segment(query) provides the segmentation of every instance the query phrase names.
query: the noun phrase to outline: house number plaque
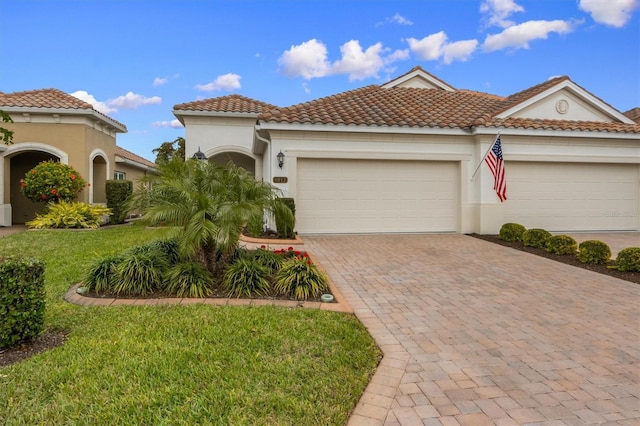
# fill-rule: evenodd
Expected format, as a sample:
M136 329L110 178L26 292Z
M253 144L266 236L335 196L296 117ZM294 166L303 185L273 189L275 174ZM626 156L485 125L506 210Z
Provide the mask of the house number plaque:
M286 183L288 182L288 178L283 176L274 176L273 179L273 183L282 183L280 184Z

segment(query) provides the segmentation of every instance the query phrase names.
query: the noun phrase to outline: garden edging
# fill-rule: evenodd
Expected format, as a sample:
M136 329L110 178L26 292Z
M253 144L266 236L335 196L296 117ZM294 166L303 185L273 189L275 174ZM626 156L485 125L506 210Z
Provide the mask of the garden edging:
M164 298L102 298L86 296L77 293L77 289L82 286L79 282L68 289L63 298L67 302L82 306L134 306L180 304L184 305L195 304L204 304L222 306L274 306L292 308L300 307L301 308L316 309L353 314L353 310L327 274L328 285L331 293L334 297L334 302L327 303L319 302L272 299L212 298L190 298L186 297ZM326 274L313 255L309 253L312 261Z

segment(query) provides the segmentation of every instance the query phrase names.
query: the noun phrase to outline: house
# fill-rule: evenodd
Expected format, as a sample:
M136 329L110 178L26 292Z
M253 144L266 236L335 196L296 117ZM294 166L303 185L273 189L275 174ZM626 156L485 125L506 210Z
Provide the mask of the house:
M0 145L0 227L30 221L44 205L33 203L21 194L19 182L26 172L42 161L52 159L73 166L90 185L79 196L80 201L91 203L106 203L105 180L117 178L135 179L145 174L154 167L152 163L130 152L116 146L116 135L127 131L125 125L95 110L92 105L56 89L37 90L11 93L0 93L0 109L9 114L14 123L2 123L2 127L15 131L13 145Z
M224 162L232 160L296 200L296 230L300 233L351 233L446 232L495 234L503 223L512 222L553 231L640 230L640 127L637 108L624 114L563 75L506 97L455 88L418 66L385 84L368 86L284 108L235 94L174 105L174 114L186 128L186 156L201 150L210 161ZM482 159L500 133L506 168L508 200L500 202L493 188L493 176Z

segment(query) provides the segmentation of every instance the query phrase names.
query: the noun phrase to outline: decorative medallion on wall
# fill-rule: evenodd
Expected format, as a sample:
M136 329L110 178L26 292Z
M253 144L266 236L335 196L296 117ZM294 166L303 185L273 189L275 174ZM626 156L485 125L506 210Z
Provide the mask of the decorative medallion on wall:
M569 106L568 102L566 100L562 99L558 101L557 101L555 105L556 111L561 114L566 114L568 110Z

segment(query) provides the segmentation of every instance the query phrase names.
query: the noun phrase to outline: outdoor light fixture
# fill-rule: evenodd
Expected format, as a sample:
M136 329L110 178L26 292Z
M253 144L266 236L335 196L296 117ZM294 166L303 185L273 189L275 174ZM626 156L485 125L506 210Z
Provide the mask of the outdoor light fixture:
M201 153L200 147L198 147L198 151L194 154L192 158L198 160L207 160L207 159L206 155L202 152Z
M279 168L281 168L282 169L284 162L285 155L284 155L281 150L277 155L278 164Z

